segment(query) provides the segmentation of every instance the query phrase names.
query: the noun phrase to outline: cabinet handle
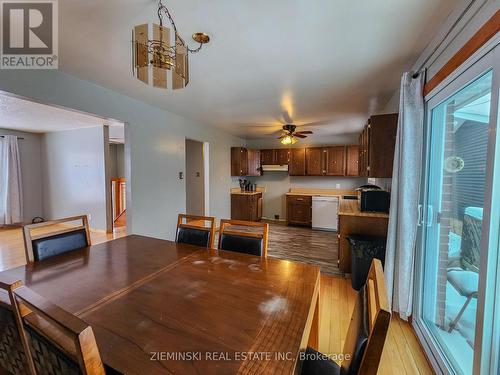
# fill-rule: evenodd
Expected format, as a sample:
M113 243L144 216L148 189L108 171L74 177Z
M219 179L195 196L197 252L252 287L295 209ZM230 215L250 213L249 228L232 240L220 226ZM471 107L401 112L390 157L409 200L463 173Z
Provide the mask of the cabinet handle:
M295 200L299 201L303 201L305 199L302 198L298 198Z

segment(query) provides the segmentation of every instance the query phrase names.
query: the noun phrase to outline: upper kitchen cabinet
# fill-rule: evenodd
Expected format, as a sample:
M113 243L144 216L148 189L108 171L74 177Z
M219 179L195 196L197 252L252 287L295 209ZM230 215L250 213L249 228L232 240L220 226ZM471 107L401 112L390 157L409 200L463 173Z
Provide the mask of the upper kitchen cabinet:
M261 149L260 152L261 164L264 165L273 165L277 164L276 161L276 151L278 150L272 149Z
M398 114L388 114L372 116L360 136L359 161L359 175L367 177L386 178L392 177L392 173L395 145L397 130Z
M264 149L260 151L260 157L262 165L288 165L290 156L289 155L289 149Z
M315 147L316 148L306 148L306 175L311 176L320 176L324 175L324 158L323 154L324 149Z
M353 177L358 176L359 162L359 146L357 145L348 145L350 146L346 146L346 176L350 176Z
M311 176L344 176L346 172L345 167L345 146L332 146L328 147L306 148L306 175Z
M240 147L231 147L231 176L261 176L261 169L260 150L253 150Z
M277 149L275 150L276 160L276 164L279 165L287 165L289 164L290 156L290 150L288 149Z
M304 176L306 173L306 148L290 148L289 175L292 176Z
M323 150L325 168L324 169L324 174L330 176L344 176L346 173L346 150L345 146L331 146L333 147L328 147Z

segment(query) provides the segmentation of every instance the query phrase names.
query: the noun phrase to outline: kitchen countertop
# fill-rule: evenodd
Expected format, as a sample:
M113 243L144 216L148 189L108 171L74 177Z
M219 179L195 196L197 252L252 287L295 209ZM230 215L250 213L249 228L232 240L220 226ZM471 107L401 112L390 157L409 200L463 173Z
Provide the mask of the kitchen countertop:
M300 196L328 196L337 197L341 198L342 196L349 195L358 195L355 191L350 190L332 189L313 189L297 188L293 188L285 195Z
M262 194L262 192L261 191L257 191L253 192L247 191L243 192L239 191L231 191L231 194L234 195L253 195Z
M358 200L341 199L340 201L338 215L341 216L351 216L364 217L385 218L389 218L389 214L381 212L361 212L359 209Z

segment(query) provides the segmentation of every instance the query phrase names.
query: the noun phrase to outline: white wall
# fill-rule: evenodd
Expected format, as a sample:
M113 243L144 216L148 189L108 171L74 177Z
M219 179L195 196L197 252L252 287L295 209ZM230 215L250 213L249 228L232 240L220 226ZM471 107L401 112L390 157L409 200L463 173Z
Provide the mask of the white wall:
M185 212L185 191L184 180L180 180L177 174L185 169L185 138L210 142L210 214L220 218L230 217L230 201L229 188L238 186L237 179L230 177L230 146L244 146L244 140L196 122L160 109L104 88L57 71L29 71L1 70L0 75L0 89L37 100L94 114L106 118L113 118L128 124L125 131L126 145L126 152L130 153L130 165L125 166L130 172L127 196L127 226L128 232L170 239L174 238L177 213ZM176 95L176 92L167 91L164 96L168 101L168 95Z
M185 173L186 189L186 213L194 215L204 215L205 206L204 201L204 172L203 149L203 143L201 142L186 139L186 169Z
M290 188L347 189L354 189L361 185L366 183L366 178L344 177L336 177L290 176L285 172L265 172L263 176L248 178L253 182L266 188L263 201L263 216L270 219L274 219L275 215L279 215L281 220L286 218L286 208L285 195ZM320 137L316 136L301 140L292 147L310 147L331 145L358 144L358 133L353 134L333 135L324 135ZM247 141L247 147L256 149L277 148L286 148L274 137L267 137L269 138L252 140Z
M41 149L41 159L43 174L43 191L42 202L45 219L53 219L84 214L90 214L90 227L94 229L106 230L106 190L104 148L108 146L105 140L103 127L95 127L48 133L45 133L42 138Z
M41 145L42 135L40 134L17 131L0 128L0 135L16 135L25 139L18 141L20 153L21 171L23 190L23 214L25 223L30 223L34 217L43 216L42 203L42 183L41 160ZM0 124L1 125L7 126L10 124Z

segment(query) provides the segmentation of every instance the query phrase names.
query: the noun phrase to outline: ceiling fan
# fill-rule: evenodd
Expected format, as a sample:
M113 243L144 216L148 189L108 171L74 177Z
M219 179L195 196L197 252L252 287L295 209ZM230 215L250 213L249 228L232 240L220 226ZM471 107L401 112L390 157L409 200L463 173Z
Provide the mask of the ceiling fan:
M295 131L297 126L292 123L294 122L289 113L288 110L284 110L282 114L285 125L282 126L283 131L282 135L278 138L283 145L288 145L295 144L299 138L305 138L309 135L314 133L311 131Z
M313 132L311 131L300 131L296 132L296 125L290 124L285 124L287 125L283 125L283 134L278 138L282 144L287 145L294 144L297 142L297 138L306 138L308 134L313 134Z

